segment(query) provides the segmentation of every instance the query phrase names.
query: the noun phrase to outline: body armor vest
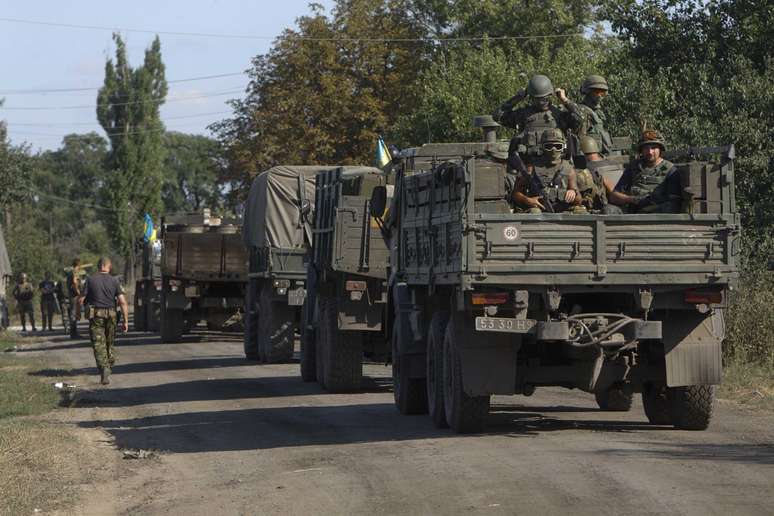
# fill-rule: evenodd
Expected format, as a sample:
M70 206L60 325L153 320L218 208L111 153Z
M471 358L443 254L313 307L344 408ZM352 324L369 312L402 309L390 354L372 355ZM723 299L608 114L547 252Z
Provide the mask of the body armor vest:
M578 189L581 196L581 205L585 207L588 211L595 210L602 210L607 203L606 193L602 177L597 170L582 169L576 171L577 175Z
M609 133L605 128L606 119L604 113L600 110L595 110L586 104L580 103L578 109L582 115L583 120L578 130L578 137L589 136L595 139L600 148L602 154L609 155L612 149L612 139Z
M544 131L558 128L564 130L560 123L561 117L561 111L556 107L552 105L545 111L538 111L531 107L527 108L523 124L522 131L518 136L519 142L524 148L518 151L531 156L535 156L540 154L540 140Z
M526 194L529 197L541 196L543 200L549 202L552 206L554 212L566 211L569 207L564 201L564 196L568 186L569 176L573 169L571 164L566 161L562 161L556 165L541 163L535 165L532 172L529 176L529 181Z
M674 166L670 161L663 160L657 166L650 168L643 167L641 159L634 164L631 187L631 195L638 197L646 196L652 193L656 188L666 177L668 173Z

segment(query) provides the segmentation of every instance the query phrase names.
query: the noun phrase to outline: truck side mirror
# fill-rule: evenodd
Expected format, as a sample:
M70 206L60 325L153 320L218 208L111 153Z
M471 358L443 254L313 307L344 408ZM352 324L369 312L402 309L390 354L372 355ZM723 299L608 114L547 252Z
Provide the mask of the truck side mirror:
M376 219L381 219L385 212L387 205L387 200L388 198L386 186L381 185L374 187L369 206L369 210L370 216Z
M311 203L308 199L304 199L301 201L300 208L300 212L302 217L306 218L311 211Z

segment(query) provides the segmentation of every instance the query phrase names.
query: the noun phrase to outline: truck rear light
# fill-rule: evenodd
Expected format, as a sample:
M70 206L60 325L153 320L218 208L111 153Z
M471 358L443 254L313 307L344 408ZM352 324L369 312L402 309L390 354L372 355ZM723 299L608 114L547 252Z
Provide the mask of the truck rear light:
M485 293L473 293L471 296L471 301L473 305L492 305L503 304L508 302L510 298L510 293L506 292L492 293Z
M176 287L181 285L182 283L180 280L172 279L169 280L169 285L172 286Z
M273 286L276 288L282 288L286 289L290 287L290 280L276 280L276 278L273 282Z
M162 282L159 280L155 280L154 283L155 289L159 291L163 290L162 289Z
M367 288L367 283L364 281L353 281L349 280L351 281L346 281L345 286L345 291L365 291Z
M684 301L688 304L704 304L708 305L713 304L721 304L723 301L722 291L706 291L691 289L684 292Z

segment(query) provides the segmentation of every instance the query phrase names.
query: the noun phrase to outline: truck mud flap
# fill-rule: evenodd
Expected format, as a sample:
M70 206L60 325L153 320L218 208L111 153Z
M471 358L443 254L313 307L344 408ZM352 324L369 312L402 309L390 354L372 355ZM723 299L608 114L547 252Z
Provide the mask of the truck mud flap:
M666 382L669 387L696 385L720 385L722 373L722 353L721 344L725 334L725 325L722 310L715 310L712 315L683 311L670 313L670 320L663 323L663 338L666 367Z
M179 291L168 291L165 296L166 306L167 309L186 309L188 306L188 300L185 296L184 293L178 290Z
M466 394L470 396L477 396L493 394L511 395L515 392L516 376L516 360L522 337L518 335L503 333L489 333L483 334L475 330L474 319L462 312L454 312L455 328L459 334L457 340L461 357L463 388Z
M410 290L405 283L398 283L393 288L393 304L397 322L394 326L400 333L398 337L398 346L401 356L410 358L408 364L411 378L426 378L425 366L426 352L426 346L421 323L420 308L412 302Z

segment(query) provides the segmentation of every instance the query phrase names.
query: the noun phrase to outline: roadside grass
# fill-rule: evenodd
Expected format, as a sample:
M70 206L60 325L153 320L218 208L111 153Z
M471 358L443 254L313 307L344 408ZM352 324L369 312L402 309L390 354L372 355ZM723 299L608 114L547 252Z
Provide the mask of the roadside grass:
M77 440L72 429L31 417L47 413L57 407L60 397L53 388L30 374L43 368L46 364L39 358L21 358L12 353L14 349L32 341L29 337L22 338L8 332L0 332L0 470L2 477L0 484L0 514L33 514L37 510L45 512L69 506L78 498L77 488L81 480L78 464L83 462L84 448Z
M746 361L733 360L725 365L723 382L719 388L718 394L720 398L732 400L747 407L774 410L774 368L765 365L757 364Z

